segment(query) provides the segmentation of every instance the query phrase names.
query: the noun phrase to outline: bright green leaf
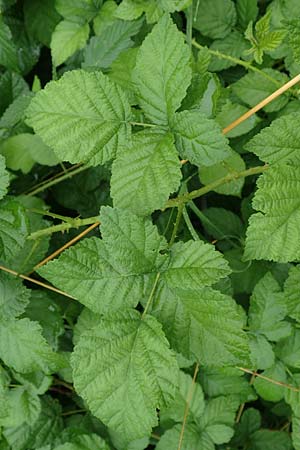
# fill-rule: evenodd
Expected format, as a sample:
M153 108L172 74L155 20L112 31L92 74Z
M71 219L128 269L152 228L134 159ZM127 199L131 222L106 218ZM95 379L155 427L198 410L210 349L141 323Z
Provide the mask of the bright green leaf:
M113 164L112 170L111 187L111 193L115 206L128 209L139 215L146 215L157 209L162 209L169 197L170 193L174 192L178 189L181 177L180 163L176 149L173 143L173 136L170 134L163 134L150 131L144 131L133 135L132 140L128 147L119 154Z
M63 63L78 50L82 49L85 45L89 35L89 25L86 23L82 24L65 20L60 22L56 27L52 35L50 47L51 47L51 52L54 65L57 66L61 65Z
M159 323L153 317L147 316L143 320L137 311L127 311L109 314L102 318L99 325L81 336L72 356L72 362L75 387L77 391L87 402L92 413L112 429L122 434L129 441L142 437L151 432L151 428L157 424L156 408L169 404L174 396L178 380L178 371L175 357L168 348L168 343L162 331Z
M58 81L50 82L44 90L38 92L28 108L28 123L43 140L47 144L53 148L58 158L72 162L78 162L87 161L93 165L101 164L113 157L118 147L128 139L130 130L128 123L131 116L129 104L121 89L100 72L88 73L82 70L68 72Z
M153 28L142 43L137 56L136 67L133 74L136 87L137 95L140 105L148 118L155 123L162 125L167 125L175 112L179 107L189 85L191 80L190 53L188 46L185 44L184 37L179 31L168 15L165 15Z

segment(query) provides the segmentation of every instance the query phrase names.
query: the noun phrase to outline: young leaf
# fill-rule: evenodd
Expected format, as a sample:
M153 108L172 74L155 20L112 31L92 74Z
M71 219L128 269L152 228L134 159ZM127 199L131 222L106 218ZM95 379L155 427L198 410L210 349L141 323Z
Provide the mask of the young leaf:
M184 43L184 36L179 31L168 15L164 15L147 36L143 42L137 56L136 67L133 73L133 77L136 87L137 95L139 103L149 120L157 124L163 125L167 125L175 112L179 107L184 97L191 80L190 53L188 46Z
M284 163L295 165L300 165L300 132L298 126L300 114L296 112L278 118L272 122L270 126L263 129L248 142L245 147L246 150L254 153L263 161L271 164Z
M200 31L204 35L209 37L212 39L221 39L228 35L236 22L236 13L235 6L232 0L215 0L212 2L209 0L199 0L198 2L194 2L194 9L197 14L196 15L193 22L193 27Z
M139 215L146 215L150 213L154 210L163 208L170 194L178 189L181 177L180 163L176 149L173 143L173 136L170 134L162 134L157 132L145 131L133 135L131 143L117 157L112 166L111 193L114 203L116 207L126 208Z
M122 312L108 314L100 321L99 325L81 336L72 356L72 362L75 387L78 393L85 399L93 413L111 429L123 434L125 440L131 441L150 433L152 428L157 424L156 408L161 406L168 405L174 396L178 381L178 370L175 357L169 349L167 341L158 322L153 317L147 316L142 320L140 314L135 311L126 310Z
M131 117L130 107L126 97L122 90L100 72L89 73L81 70L67 72L59 81L50 82L44 90L38 92L27 110L28 117L27 122L44 141L48 145L52 147L60 160L66 160L74 163L78 162L87 161L92 165L101 164L113 158L118 147L126 142L130 132L129 121Z
M89 27L88 23L81 24L65 20L62 20L56 27L52 35L50 47L51 47L51 51L53 62L56 67L63 63L78 50L82 49L85 45L89 35Z
M42 370L46 372L51 372L56 371L59 367L64 365L64 359L53 352L42 336L40 326L35 322L31 322L28 318L17 320L12 320L6 321L2 320L0 323L0 356L4 363L18 371L23 373L38 370Z
M230 156L231 152L228 144L228 140L222 133L220 128L215 121L207 118L204 114L197 111L184 111L175 114L172 123L172 130L175 136L176 142L176 146L182 158L188 158L194 164L198 166L210 166L223 160Z
M262 212L254 214L250 217L247 233L245 252L245 259L263 259L284 262L298 260L300 256L299 220L300 214L298 197L300 194L300 175L298 167L294 167L285 165L280 165L271 169L258 179L258 188L253 201L253 207L257 210Z

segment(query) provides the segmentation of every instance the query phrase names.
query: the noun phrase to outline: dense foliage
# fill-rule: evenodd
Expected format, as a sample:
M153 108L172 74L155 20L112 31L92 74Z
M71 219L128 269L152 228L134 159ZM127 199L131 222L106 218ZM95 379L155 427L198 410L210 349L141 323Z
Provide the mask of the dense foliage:
M222 450L300 450L300 264L300 86L292 87L237 126L226 127L300 72L300 0L0 0L0 443L0 450Z

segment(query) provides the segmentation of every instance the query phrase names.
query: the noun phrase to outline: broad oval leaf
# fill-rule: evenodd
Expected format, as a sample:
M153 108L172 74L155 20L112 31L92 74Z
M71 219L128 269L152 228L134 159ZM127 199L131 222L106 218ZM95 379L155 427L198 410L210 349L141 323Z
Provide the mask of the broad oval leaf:
M128 209L137 214L141 215L145 215L149 214L156 209L162 209L169 197L170 193L176 191L179 186L181 175L180 164L177 151L173 143L173 138L171 134L162 134L157 132L147 131L134 134L130 145L118 155L113 164L112 170L111 191L115 206Z
M186 91L191 81L190 52L188 47L185 43L183 35L177 28L168 15L164 15L147 36L143 42L137 56L136 67L133 74L137 92L139 103L148 118L155 123L163 125L167 125L173 114L179 107L186 93Z
M44 141L48 145L53 148L59 159L76 163L85 161L92 165L97 165L113 158L120 144L124 144L130 133L130 127L129 123L131 116L130 108L127 98L120 88L99 71L90 73L83 70L66 72L59 81L51 81L44 90L38 92L27 110L27 122Z
M76 390L86 401L92 413L113 430L122 434L128 442L143 437L151 432L152 427L158 424L156 408L168 404L174 397L178 381L178 368L175 356L169 349L169 345L162 331L161 326L152 316L146 316L143 320L137 311L127 310L106 315L97 326L83 334L75 348L71 359Z

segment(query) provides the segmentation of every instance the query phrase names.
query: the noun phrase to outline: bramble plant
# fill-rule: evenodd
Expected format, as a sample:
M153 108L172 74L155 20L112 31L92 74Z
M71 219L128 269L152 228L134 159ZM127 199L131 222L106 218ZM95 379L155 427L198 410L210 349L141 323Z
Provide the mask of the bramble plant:
M300 264L300 89L300 2L296 0L0 0L0 428L0 450L292 450L300 450Z

